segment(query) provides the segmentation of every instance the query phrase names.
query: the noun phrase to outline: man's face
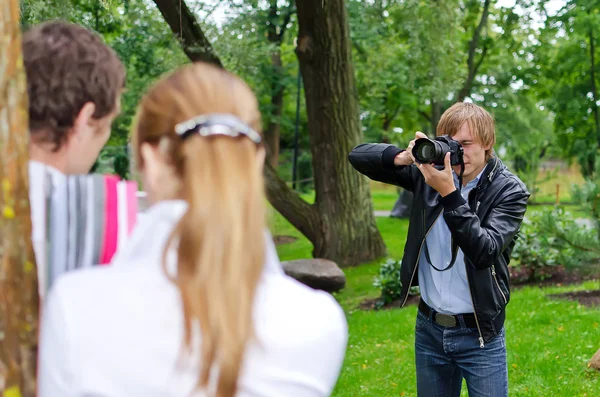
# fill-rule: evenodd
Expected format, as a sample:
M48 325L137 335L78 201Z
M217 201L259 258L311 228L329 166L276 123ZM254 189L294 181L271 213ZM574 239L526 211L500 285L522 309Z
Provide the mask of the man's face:
M87 174L97 159L102 148L103 148L110 136L112 123L120 112L120 101L118 98L114 112L100 119L90 119L80 123L74 129L73 133L67 143L67 151L68 161L66 174Z
M461 144L464 150L464 165L465 167L463 175L464 178L469 180L475 177L479 174L486 164L485 153L487 148L483 146L479 137L474 136L468 123L465 122L455 135L451 137L453 139ZM454 171L458 176L460 172L460 165L453 166Z

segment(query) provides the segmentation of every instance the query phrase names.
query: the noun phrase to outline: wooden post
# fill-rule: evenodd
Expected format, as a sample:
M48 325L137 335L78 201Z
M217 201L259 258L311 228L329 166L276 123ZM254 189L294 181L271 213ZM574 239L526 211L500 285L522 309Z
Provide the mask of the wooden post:
M31 240L31 224L28 187L28 113L27 90L21 50L20 13L18 0L1 0L0 5L0 391L2 396L34 397L36 389L36 370L38 311L39 300L37 282L37 274Z

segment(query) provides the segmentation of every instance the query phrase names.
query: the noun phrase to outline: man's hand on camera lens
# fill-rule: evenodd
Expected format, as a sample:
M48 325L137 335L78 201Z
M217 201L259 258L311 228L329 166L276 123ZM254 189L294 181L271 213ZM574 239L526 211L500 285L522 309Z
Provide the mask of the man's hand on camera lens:
M412 151L416 140L420 138L427 138L427 136L423 133L418 130L415 134L415 139L411 140L406 150L400 153L395 157L394 162L395 166L406 166L415 163L415 160Z
M441 170L436 169L433 165L427 164L417 164L417 166L424 177L426 183L438 192L443 197L451 193L456 190L453 174L450 161L450 153L447 153L444 162L445 168Z

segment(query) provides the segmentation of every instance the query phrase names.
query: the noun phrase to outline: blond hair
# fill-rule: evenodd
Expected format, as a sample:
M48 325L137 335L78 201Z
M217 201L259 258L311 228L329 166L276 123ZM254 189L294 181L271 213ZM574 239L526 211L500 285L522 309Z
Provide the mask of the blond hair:
M157 144L165 150L167 159L171 162L181 183L181 195L190 205L175 230L168 247L176 240L178 254L177 273L173 279L181 293L185 324L184 347L191 352L193 344L192 329L199 324L201 335L201 365L198 387L208 387L212 369L218 368L216 391L217 397L233 397L237 390L237 382L246 345L253 336L252 308L256 289L263 268L265 215L263 175L257 161L257 152L263 149L244 135L236 138L224 136L192 136L184 141L175 133L175 125L200 115L216 113L233 115L260 133L260 115L256 98L250 89L241 79L219 68L203 63L197 63L179 69L157 83L142 99L133 131L133 143L140 169L144 166L139 147L144 143Z
M474 138L478 140L484 147L489 148L485 152L485 157L486 161L492 157L493 149L496 141L494 117L482 107L472 103L462 102L458 102L453 105L443 113L438 124L436 134L437 136L446 135L451 137L455 135L465 123L468 123Z

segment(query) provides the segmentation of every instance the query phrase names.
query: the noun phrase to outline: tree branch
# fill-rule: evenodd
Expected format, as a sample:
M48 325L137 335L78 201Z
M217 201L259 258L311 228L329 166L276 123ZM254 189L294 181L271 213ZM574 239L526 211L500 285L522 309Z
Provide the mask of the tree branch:
M307 203L278 176L274 168L266 160L265 165L266 192L267 197L275 209L279 212L313 243L316 238L316 229L319 222L319 216L315 208ZM184 0L154 0L167 22L175 33L179 25L179 3L181 2L184 15L180 18L183 22L183 39L182 43L186 54L191 61L200 61L209 62L222 67L222 63L194 17L187 7ZM185 45L189 46L194 51L185 51Z
M569 239L567 237L565 233L563 232L556 231L556 237L558 238L567 244L574 248L582 251L591 252L596 254L600 254L600 250L595 249L577 244Z
M397 105L395 109L391 112L391 114L386 113L384 117L383 130L387 132L391 124L397 116L401 108L401 105Z
M476 76L478 72L479 68L483 62L489 48L490 47L486 44L483 49L482 54L480 58L474 68L473 75L474 76Z
M319 222L319 216L315 207L307 203L278 176L275 170L269 162L265 162L266 193L269 201L277 211L283 215L287 220L313 243L317 237L316 232Z
M489 15L489 8L491 0L485 0L482 15L478 25L475 30L469 46L467 65L468 67L468 74L464 83L457 96L457 101L462 102L465 97L469 95L471 90L473 81L476 75L477 69L483 60L483 56L485 56L485 50L477 66L475 63L475 54L479 44L483 27L487 24L487 20Z
M429 115L425 112L420 110L419 112L418 110L418 114L422 116L422 117L429 122L431 122L431 116Z
M205 35L195 17L186 4L184 0L153 0L174 34L179 37L183 50L189 59L193 62L202 61L223 67L222 63L213 48L209 40Z

